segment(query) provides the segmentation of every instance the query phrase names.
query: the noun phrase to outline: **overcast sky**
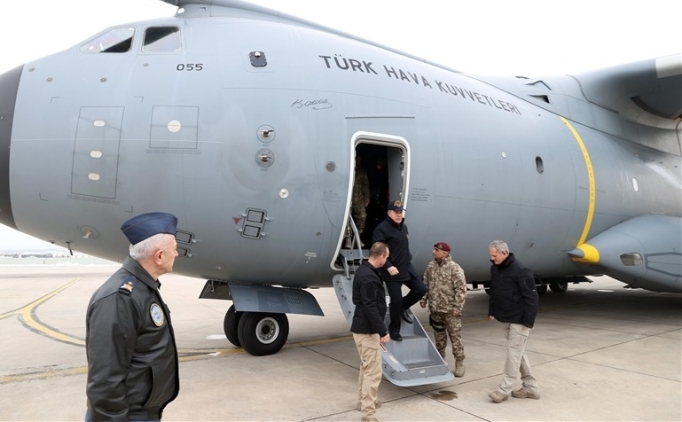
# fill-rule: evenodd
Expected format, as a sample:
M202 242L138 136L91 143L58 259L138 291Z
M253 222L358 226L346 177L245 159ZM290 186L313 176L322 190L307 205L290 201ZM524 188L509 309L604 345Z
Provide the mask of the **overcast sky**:
M543 0L474 0L430 0L408 1L384 0L255 0L251 2L328 26L386 45L467 73L536 76L572 73L682 52L682 0L613 1L601 0L558 2ZM176 8L159 0L3 0L0 9L0 73L34 59L66 49L107 27L123 23L173 15ZM25 248L46 245L0 225L0 250L15 247Z

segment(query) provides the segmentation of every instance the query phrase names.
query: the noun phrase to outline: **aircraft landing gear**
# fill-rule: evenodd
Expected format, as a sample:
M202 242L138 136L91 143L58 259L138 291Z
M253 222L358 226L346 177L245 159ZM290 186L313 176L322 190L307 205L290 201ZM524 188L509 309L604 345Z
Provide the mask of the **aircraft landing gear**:
M232 305L226 313L224 320L224 332L228 340L234 345L241 348L241 343L239 339L238 330L238 326L243 312L236 312L234 305Z
M283 346L287 339L289 331L289 324L286 314L263 313L257 312L237 312L233 304L226 313L224 320L224 332L229 342L238 347L242 347L250 354L256 356L270 355L278 352Z
M548 289L548 285L544 282L542 280L539 276L535 275L534 274L534 279L536 286L536 290L538 295L543 295L547 293Z
M243 312L238 323L238 337L242 347L250 354L256 356L270 355L278 352L283 346L287 339L289 331L289 324L286 314L263 313L257 312Z
M555 293L565 293L568 289L568 284L571 283L578 284L576 283L586 282L591 283L592 281L584 276L573 276L555 277L543 279L536 275L535 274L534 279L538 295L544 295L550 290ZM472 281L474 291L479 288L477 287L482 284L484 291L490 296L490 281L484 282Z
M552 282L548 285L552 291L553 292L558 293L562 293L567 291L568 286L568 282L566 281L560 281L558 282Z
M283 347L287 340L289 332L289 325L287 314L277 312L282 310L282 306L274 306L280 303L289 303L286 313L308 315L325 316L314 296L310 293L301 289L294 289L269 286L233 284L227 281L215 280L207 280L200 297L233 301L224 317L223 326L224 332L229 342L238 347L242 347L249 353L256 356L269 355L276 353ZM259 295L268 299L258 303L249 305L249 301ZM239 305L244 302L244 308L240 307L241 311L237 311L235 304Z

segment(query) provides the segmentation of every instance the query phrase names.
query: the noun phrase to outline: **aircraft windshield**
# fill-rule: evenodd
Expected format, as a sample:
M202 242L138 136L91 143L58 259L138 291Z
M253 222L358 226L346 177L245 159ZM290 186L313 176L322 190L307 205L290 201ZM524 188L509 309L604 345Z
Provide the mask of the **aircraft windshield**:
M129 51L131 48L135 29L131 27L119 28L112 29L81 46L80 51L87 53L123 53Z
M176 52L181 50L181 40L179 27L151 27L146 30L144 42L143 51L153 53Z

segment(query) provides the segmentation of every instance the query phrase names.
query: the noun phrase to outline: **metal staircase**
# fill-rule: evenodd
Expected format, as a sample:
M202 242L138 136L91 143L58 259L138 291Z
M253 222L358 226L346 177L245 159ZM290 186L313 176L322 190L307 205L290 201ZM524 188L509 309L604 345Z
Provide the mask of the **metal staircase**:
M409 387L451 381L454 377L447 364L441 357L430 338L416 317L408 310L414 323L410 324L403 322L401 326L402 342L390 341L382 352L382 368L384 377L392 383L402 387ZM344 265L344 274L333 276L333 285L342 310L350 327L355 307L352 301L352 286L355 270L369 254L369 250L363 250L354 242L355 249L341 249ZM390 318L387 311L385 323L388 325ZM351 219L352 228L356 228ZM387 295L387 304L390 299Z

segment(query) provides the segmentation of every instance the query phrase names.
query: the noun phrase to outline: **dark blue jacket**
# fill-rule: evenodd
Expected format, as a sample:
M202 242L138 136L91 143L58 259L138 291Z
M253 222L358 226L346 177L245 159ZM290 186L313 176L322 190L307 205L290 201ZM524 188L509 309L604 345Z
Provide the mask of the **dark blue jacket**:
M387 308L385 296L386 296L383 282L381 279L379 270L374 268L369 262L364 261L355 274L353 282L353 296L352 298L355 309L351 325L351 332L361 334L378 334L382 337L386 335L388 331L384 320Z
M385 220L378 224L373 233L373 242L382 242L387 244L389 248L389 256L383 268L387 269L394 265L399 272L396 276L392 276L386 272L386 281L406 281L419 275L416 271L411 262L412 258L409 247L408 229L403 220L400 224L396 224L389 216Z
M93 295L87 310L86 331L86 352L88 367L86 392L89 411L92 421L127 421L131 419L160 419L163 408L177 397L179 386L177 350L170 318L170 313L158 290L160 283L152 278L137 261L128 256L120 269L109 278Z
M521 324L530 328L534 327L538 304L538 296L532 271L516 260L514 254L510 253L506 260L498 265L493 263L491 270L489 309L488 315L501 322Z

